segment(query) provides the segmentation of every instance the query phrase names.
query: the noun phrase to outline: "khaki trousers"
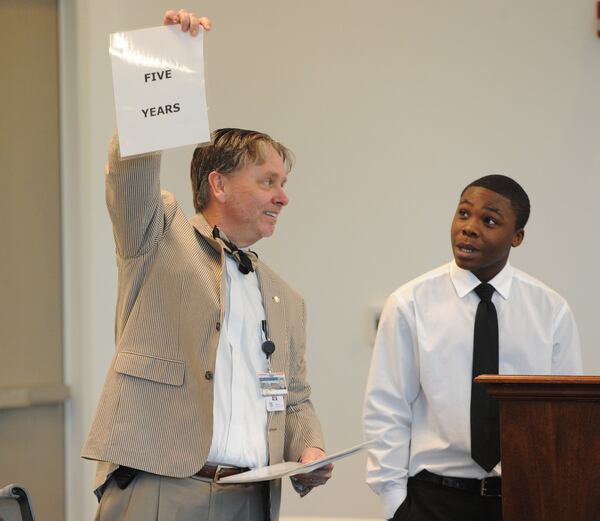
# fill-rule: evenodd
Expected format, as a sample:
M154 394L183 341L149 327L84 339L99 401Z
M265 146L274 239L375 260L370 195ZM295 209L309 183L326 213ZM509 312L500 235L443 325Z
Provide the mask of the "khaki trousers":
M268 521L268 483L258 483L243 485L218 485L208 480L200 478L174 478L139 472L127 488L121 490L111 478L102 497L94 521Z

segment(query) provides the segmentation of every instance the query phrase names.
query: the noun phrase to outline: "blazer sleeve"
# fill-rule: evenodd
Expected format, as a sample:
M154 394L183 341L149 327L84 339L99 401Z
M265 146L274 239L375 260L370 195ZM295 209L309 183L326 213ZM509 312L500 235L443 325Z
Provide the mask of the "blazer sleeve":
M157 244L164 231L165 226L164 209L162 204L159 178L161 157L160 152L135 156L121 159L118 136L116 133L110 141L108 159L105 170L106 202L113 226L113 231L117 253L122 258L133 258L144 254Z
M324 441L319 420L313 405L310 399L311 389L307 379L305 355L306 343L306 308L302 299L300 316L293 335L290 350L290 355L287 408L286 412L284 457L285 461L298 461L304 449L310 447L317 447L325 450Z

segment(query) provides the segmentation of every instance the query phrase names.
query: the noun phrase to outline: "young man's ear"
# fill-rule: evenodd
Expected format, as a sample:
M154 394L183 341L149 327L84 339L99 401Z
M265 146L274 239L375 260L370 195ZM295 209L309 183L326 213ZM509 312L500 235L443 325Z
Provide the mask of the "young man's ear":
M208 174L208 182L212 195L217 201L221 203L225 202L226 198L225 187L225 180L224 176L220 173L216 171L213 171Z
M525 233L524 228L520 228L522 229L517 230L514 235L511 244L512 247L517 247L523 242Z

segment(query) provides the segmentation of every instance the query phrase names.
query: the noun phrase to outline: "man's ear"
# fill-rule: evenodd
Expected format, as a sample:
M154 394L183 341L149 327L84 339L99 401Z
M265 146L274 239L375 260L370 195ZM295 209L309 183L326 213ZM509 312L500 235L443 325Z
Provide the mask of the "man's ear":
M226 198L225 185L225 177L220 173L216 171L213 171L208 174L208 182L212 195L217 201L221 203L225 202Z
M518 247L523 242L525 233L524 228L520 228L522 229L517 230L514 235L511 244L512 247Z

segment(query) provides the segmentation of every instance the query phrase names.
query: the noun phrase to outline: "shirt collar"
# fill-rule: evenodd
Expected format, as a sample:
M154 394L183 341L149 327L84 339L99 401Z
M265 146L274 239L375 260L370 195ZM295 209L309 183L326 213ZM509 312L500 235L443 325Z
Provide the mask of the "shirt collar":
M454 259L450 264L450 276L458 296L462 299L466 295L475 289L481 282L473 273L468 270L463 269L457 266ZM508 299L510 294L514 270L508 261L503 269L492 279L489 282L504 299Z

